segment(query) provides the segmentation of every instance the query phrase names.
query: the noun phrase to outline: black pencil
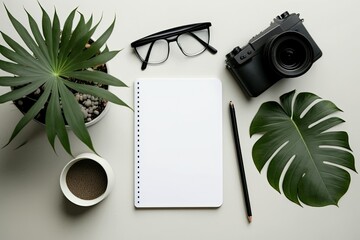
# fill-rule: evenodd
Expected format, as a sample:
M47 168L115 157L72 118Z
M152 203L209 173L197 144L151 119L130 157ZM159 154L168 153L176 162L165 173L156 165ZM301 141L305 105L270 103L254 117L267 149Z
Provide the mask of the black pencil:
M236 117L234 104L230 101L230 112L233 129L234 136L237 154L238 163L240 171L240 174L242 185L244 196L246 207L247 215L249 223L253 222L252 221L252 214L251 209L250 202L247 185L242 156L238 131Z

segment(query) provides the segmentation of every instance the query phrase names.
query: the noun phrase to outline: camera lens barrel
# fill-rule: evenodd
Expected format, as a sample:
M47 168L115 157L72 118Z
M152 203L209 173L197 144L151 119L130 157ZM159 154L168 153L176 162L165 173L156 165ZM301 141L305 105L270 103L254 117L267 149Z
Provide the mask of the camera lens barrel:
M287 78L296 77L302 75L310 69L312 65L314 56L313 49L308 39L303 35L298 32L292 31L288 31L275 36L269 40L269 41L265 46L264 51L265 57L268 63L272 70L282 77L289 77Z

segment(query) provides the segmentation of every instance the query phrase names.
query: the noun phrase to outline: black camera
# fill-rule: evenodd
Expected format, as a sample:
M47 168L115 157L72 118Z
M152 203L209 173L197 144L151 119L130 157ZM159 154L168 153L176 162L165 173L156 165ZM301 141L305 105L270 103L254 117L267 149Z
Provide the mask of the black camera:
M282 78L290 78L300 76L309 70L313 63L323 55L321 51L302 23L304 20L299 18L299 14L285 12L276 17L269 27L251 39L248 44L244 48L235 47L230 53L226 55L226 66L236 80L247 94L252 97L256 97Z

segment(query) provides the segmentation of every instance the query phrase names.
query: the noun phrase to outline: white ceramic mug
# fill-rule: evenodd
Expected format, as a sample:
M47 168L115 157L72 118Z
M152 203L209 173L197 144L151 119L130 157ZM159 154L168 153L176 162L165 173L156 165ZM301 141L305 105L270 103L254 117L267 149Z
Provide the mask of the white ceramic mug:
M109 163L104 159L93 153L84 153L79 155L68 163L66 165L63 169L60 176L60 186L63 193L67 199L76 205L85 207L94 205L98 203L107 197L111 191L113 187L114 183L114 174L112 169ZM106 174L107 178L107 184L105 192L101 195L93 199L89 200L85 200L78 197L71 192L67 184L66 178L69 170L74 164L80 161L85 159L89 159L94 161L100 165L104 170Z

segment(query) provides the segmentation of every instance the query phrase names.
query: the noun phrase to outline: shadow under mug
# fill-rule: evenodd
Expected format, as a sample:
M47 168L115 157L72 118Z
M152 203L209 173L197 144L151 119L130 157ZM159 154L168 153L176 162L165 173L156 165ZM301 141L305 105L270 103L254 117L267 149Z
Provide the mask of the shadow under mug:
M60 176L60 186L63 193L68 200L77 205L85 207L94 205L98 203L107 197L111 191L113 187L114 183L114 174L112 169L109 163L104 159L95 154L91 153L84 153L79 155L68 163L66 165L63 169ZM74 189L73 185L79 185L74 188L81 188L77 190L80 194L82 190L85 194L94 190L90 188L97 188L96 191L99 192L99 187L95 177L89 175L94 173L94 169L90 172L91 168L96 168L95 171L100 172L100 176L102 174L105 179L105 186L103 182L102 184L104 189L100 191L101 194L97 195L93 198L85 198L81 196Z

